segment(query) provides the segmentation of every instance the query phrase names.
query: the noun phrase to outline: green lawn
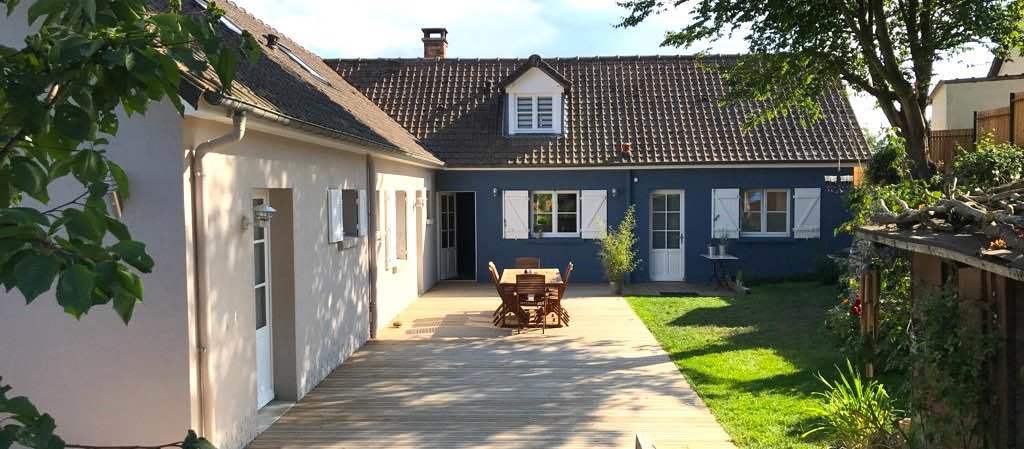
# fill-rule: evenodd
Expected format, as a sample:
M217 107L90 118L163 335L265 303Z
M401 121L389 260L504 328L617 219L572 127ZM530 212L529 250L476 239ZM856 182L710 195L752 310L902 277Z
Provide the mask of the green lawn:
M810 392L821 390L815 374L822 371L829 379L842 358L827 334L823 324L825 310L836 302L836 287L807 282L759 285L754 287L752 294L733 298L721 297L629 297L629 302L741 449L782 448L824 448L824 443L807 441L799 437L814 421L809 409L814 404Z

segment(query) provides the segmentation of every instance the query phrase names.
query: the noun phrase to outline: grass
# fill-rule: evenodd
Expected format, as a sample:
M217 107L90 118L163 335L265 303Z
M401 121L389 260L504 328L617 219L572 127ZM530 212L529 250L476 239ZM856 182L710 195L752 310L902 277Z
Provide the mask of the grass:
M809 441L799 436L814 424L814 416L809 410L815 402L810 393L823 389L814 374L820 372L830 379L844 360L824 329L824 311L835 303L836 288L812 282L790 282L756 286L750 295L735 297L629 297L629 302L735 442L740 449L806 449L827 447L822 441Z

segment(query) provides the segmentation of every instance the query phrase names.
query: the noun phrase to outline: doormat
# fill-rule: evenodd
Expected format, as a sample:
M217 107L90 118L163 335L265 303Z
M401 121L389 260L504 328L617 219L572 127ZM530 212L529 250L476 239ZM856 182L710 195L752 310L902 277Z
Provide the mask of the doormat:
M683 297L695 297L704 296L696 292L690 291L659 291L660 296Z

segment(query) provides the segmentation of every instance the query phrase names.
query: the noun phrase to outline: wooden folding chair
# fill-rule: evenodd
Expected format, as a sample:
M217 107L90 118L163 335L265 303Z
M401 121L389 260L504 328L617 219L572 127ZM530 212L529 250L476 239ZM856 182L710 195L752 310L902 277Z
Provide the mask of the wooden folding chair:
M514 291L514 295L521 306L536 306L538 315L547 293L546 276L542 274L519 274L516 278L516 286ZM527 298L524 302L523 298Z
M562 284L558 287L553 289L549 289L545 297L541 310L543 314L543 320L546 324L546 317L551 313L555 313L558 320L559 325L564 325L568 326L570 317L566 310L561 305L561 300L564 296L566 290L574 267L573 263L570 261L567 266L562 277Z
M537 257L516 257L515 260L515 268L522 269L540 269L540 259Z
M492 323L497 326L500 322L503 327L505 319L510 313L516 316L519 323L524 323L528 321L529 315L519 304L518 298L511 292L501 286L500 281L500 277L494 264L490 261L488 268L501 302L495 312L494 310Z

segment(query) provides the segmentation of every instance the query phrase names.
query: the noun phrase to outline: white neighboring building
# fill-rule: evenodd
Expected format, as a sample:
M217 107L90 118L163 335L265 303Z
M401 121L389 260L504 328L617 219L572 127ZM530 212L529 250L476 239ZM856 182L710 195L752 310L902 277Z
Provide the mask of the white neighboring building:
M1009 94L1015 92L1024 92L1024 57L1015 54L1014 57L1005 59L995 58L986 77L965 78L940 80L930 94L932 130L968 129L973 128L973 112L1005 107L1009 102Z
M79 444L123 445L164 443L180 439L188 428L196 429L222 449L243 448L280 408L266 405L298 400L436 280L427 199L434 190L434 172L443 165L402 128L313 54L230 3L218 2L227 12L223 33L227 41L238 40L233 29L246 29L265 43L260 63L241 68L231 95L219 95L210 74L192 76L180 94L190 107L183 118L166 102L153 105L145 116L125 118L109 148L111 157L127 170L134 194L125 205L124 218L136 238L145 242L157 264L154 273L144 276L146 295L130 325L124 326L111 309L98 308L78 322L64 314L49 295L26 307L14 291L0 300L0 341L9 342L0 353L0 374L18 395L26 395L57 420L61 437ZM18 46L25 34L24 4L13 17L0 18L0 44ZM253 210L269 205L277 211L267 224L260 227ZM55 201L72 192L57 185L52 192ZM201 164L193 164L192 154L199 147ZM186 0L185 8L202 8L200 3Z

